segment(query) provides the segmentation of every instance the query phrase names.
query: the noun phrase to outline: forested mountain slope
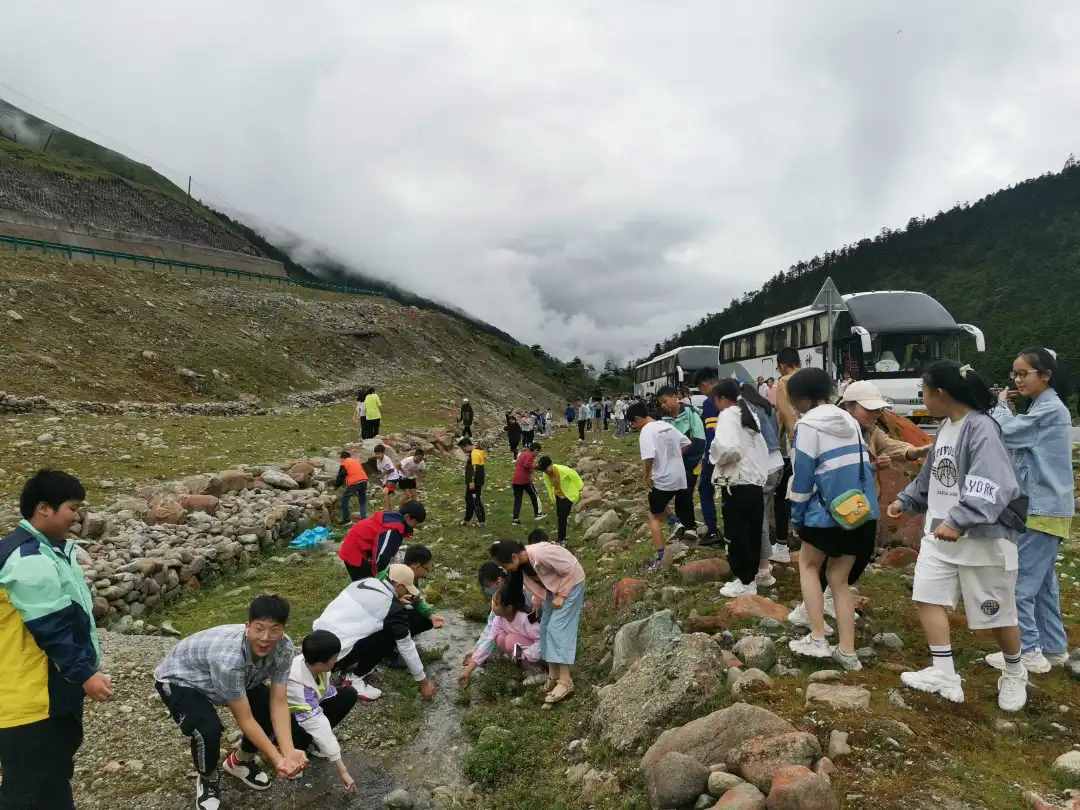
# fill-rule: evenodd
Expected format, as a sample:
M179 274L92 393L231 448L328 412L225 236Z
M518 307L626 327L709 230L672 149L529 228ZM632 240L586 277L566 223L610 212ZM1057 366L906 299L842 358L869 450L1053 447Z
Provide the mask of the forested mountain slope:
M987 355L974 361L996 380L1002 380L1016 351L1030 343L1053 347L1076 366L1080 355L1080 321L1076 311L1080 303L1080 167L1071 157L1061 172L1044 175L993 193L973 204L963 204L929 218L913 217L903 230L883 229L879 235L796 264L773 277L760 289L735 300L722 312L713 314L656 347L657 352L680 345L718 343L721 335L756 324L765 318L809 303L827 277L831 276L842 293L881 289L909 289L927 292L937 298L959 322L974 323L984 330L987 341Z

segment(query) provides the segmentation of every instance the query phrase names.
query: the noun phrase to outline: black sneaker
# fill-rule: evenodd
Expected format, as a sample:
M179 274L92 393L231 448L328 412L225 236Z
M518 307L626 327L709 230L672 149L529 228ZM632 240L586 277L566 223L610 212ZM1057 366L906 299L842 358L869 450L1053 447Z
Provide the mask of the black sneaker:
M217 779L211 780L205 780L203 776L200 774L196 776L195 789L196 794L195 801L195 805L196 810L219 810L221 802L221 794L220 775Z
M717 532L708 532L699 542L699 546L723 546L724 542L723 537Z
M261 791L270 788L273 780L261 767L256 759L245 762L240 761L235 751L224 760L222 769L242 782L252 789Z
M512 525L519 526L521 525L521 521L518 519L513 519L512 521Z

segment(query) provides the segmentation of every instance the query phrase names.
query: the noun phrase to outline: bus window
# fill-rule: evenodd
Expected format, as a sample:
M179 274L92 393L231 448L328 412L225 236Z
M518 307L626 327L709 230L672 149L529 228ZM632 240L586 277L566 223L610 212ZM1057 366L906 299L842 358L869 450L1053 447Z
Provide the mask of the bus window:
M762 356L767 353L765 343L765 332L760 332L754 335L755 352L755 356Z
M822 324L820 316L813 319L813 337L812 335L813 344L818 344L822 343Z

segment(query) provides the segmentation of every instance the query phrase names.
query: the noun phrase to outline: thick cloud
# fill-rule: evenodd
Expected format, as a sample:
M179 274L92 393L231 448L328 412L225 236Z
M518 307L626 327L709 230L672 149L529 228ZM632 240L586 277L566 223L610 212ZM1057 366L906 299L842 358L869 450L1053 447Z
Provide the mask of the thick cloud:
M181 183L192 173L198 195L266 224L279 224L355 265L467 310L564 357L631 358L797 260L1060 166L1070 151L1080 151L1072 127L1080 117L1080 10L1065 1L1030 7L1004 2L874 4L859 2L764 3L548 2L543 4L310 2L290 5L249 0L163 4L115 0L68 2L15 3L0 31L0 96L159 167Z

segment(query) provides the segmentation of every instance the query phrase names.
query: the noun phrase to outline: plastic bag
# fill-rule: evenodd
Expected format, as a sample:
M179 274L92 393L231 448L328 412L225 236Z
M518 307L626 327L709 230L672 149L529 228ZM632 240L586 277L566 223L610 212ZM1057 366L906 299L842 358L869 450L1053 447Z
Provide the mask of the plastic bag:
M294 538L289 544L289 548L294 549L307 549L312 548L326 541L330 534L330 530L324 526L318 526L306 530Z

